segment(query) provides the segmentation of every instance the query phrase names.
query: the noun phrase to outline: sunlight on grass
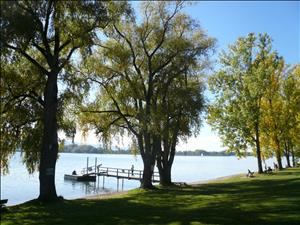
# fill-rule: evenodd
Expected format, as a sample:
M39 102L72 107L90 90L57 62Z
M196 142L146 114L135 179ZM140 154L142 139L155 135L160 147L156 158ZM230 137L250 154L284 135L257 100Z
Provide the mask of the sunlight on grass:
M299 194L300 181L299 176L300 172L300 168L295 169L291 169L276 173L271 176L262 175L258 175L254 178L248 179L236 177L225 180L213 182L196 186L163 188L160 187L156 190L147 191L139 189L133 190L123 195L105 199L73 200L69 201L65 200L49 204L44 204L34 201L17 206L12 207L8 207L8 212L3 215L1 225L41 225L64 224L68 225L81 224L105 224L136 225L150 224L155 225L209 225L214 225L219 224L226 225L241 224L245 225L262 224L267 225L300 224L300 218L299 214L300 208L300 192Z

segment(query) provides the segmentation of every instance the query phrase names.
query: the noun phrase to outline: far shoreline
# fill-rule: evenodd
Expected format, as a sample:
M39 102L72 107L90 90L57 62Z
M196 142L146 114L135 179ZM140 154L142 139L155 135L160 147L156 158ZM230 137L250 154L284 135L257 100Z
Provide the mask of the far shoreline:
M138 154L134 155L130 153L126 153L110 152L101 153L97 152L59 152L60 155L60 153L69 154L88 154L107 155L125 155L140 156L140 154ZM206 155L192 154L177 154L174 156L187 156L204 157L238 157L234 154L210 154ZM241 157L246 157L253 156L252 154L250 154Z

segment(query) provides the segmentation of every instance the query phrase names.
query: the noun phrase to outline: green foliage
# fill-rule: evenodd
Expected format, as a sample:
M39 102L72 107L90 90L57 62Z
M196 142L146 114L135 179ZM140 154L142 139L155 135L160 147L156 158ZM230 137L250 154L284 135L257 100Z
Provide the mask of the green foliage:
M201 122L200 115L204 108L202 73L207 67L209 60L209 54L214 44L214 39L208 37L200 28L199 24L181 11L184 5L182 1L175 2L145 2L141 4L142 21L136 22L133 15L124 17L119 21L110 24L105 31L107 38L100 46L91 57L86 60L83 71L87 74L87 79L98 86L98 94L96 100L84 106L81 123L87 131L91 128L95 129L97 134L102 137L105 142L109 142L117 134L128 134L133 137L132 149L136 152L137 147L142 157L145 170L151 171L156 159L171 168L173 161L177 142L179 137L186 138L198 132ZM144 172L144 174L149 174L147 183L151 183L151 173Z
M273 71L280 71L282 67L282 59L278 57L276 53L272 51L271 40L269 36L265 34L261 34L257 37L253 34L249 34L246 38L239 38L234 45L230 46L227 53L223 52L220 58L221 67L220 71L210 78L209 82L211 91L216 95L216 100L209 108L209 113L208 120L212 127L217 130L224 144L228 149L236 152L242 156L248 148L256 148L261 134L261 118L263 113L261 103L263 97L267 90L267 83Z
M208 118L209 122L219 133L224 144L230 150L242 155L247 150L251 148L256 148L256 156L261 156L265 159L275 155L278 161L279 167L282 168L281 161L282 154L294 156L294 149L299 138L299 134L297 117L299 117L300 106L299 95L299 81L297 81L297 66L289 70L283 60L275 51L272 51L271 38L266 34L255 37L254 34L250 34L245 38L240 38L234 45L230 46L227 53L224 52L220 57L221 67L220 71L210 78L210 87L212 91L216 96L216 100L209 108L209 114Z
M38 166L43 134L48 133L45 137L42 152L47 153L50 148L46 145L57 146L57 133L57 129L65 129L68 135L73 135L76 130L74 120L74 107L80 101L87 88L86 84L74 71L72 57L76 53L81 52L83 57L88 53L95 40L100 29L106 26L109 21L117 19L111 10L112 6L118 3L95 1L66 1L41 0L37 1L1 1L1 36L0 40L1 56L1 69L4 75L1 79L1 102L1 167L7 168L7 161L10 155L19 147L24 153L24 159L31 173ZM44 118L45 111L52 108L56 109L51 113L55 119L49 122L49 118ZM51 94L46 85L50 79L55 83ZM51 96L56 99L49 106L47 96ZM50 132L48 128L49 123L54 123L55 130ZM57 76L60 84L57 98ZM52 139L53 143L48 143L47 139ZM49 161L49 157L44 162ZM58 126L55 125L58 120Z
M88 79L99 86L97 99L82 110L91 112L82 114L82 125L89 124L89 128L93 128L106 139L118 133L124 133L124 129L129 131L134 135L149 132L153 135L158 135L164 130L161 124L172 118L174 127L179 114L182 119L180 130L182 136L191 135L191 126L198 130L199 122L199 114L203 108L204 103L202 94L203 86L200 77L200 72L207 63L207 56L213 45L214 40L206 36L196 23L186 15L179 12L182 7L182 2L172 3L158 2L160 3L142 3L142 10L143 20L139 23L135 22L132 16L110 25L105 31L107 39L95 53L84 64L86 68L82 69L88 74ZM198 61L199 57L203 61Z
M1 167L5 170L1 172L7 172L8 160L9 156L15 152L18 148L22 149L24 156L24 160L30 172L34 171L38 164L39 149L41 148L41 135L43 127L42 121L43 113L43 102L40 97L42 94L44 82L44 78L36 69L33 65L28 64L24 58L16 57L14 61L4 63L1 67L1 137L0 141L1 147ZM29 75L33 79L27 79Z

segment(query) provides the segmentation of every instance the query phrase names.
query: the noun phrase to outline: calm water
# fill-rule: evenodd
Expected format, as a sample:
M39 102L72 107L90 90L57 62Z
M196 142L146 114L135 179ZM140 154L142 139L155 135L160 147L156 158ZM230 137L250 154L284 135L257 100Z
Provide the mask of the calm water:
M136 188L140 185L139 181L125 180L122 188L121 180L118 187L116 178L105 178L104 183L102 177L95 182L75 182L64 180L64 174L69 174L75 169L79 171L86 166L87 157L89 157L89 166L95 165L95 158L97 158L97 162L102 164L103 167L109 167L129 169L133 163L135 169L142 169L143 165L140 156L135 157L131 155L81 154L61 153L57 162L56 169L56 186L57 194L62 196L67 199L72 199L90 195L101 194ZM189 182L202 181L240 173L246 173L248 169L255 171L257 167L256 162L256 158L252 157L248 157L243 159L238 159L235 157L218 157L184 156L176 156L173 167L172 176L173 181L182 182ZM21 160L20 153L16 153L11 159L10 164L10 174L1 177L1 199L8 199L8 205L15 205L38 197L39 189L39 184L38 173L29 175ZM268 160L266 165L273 166L273 160Z

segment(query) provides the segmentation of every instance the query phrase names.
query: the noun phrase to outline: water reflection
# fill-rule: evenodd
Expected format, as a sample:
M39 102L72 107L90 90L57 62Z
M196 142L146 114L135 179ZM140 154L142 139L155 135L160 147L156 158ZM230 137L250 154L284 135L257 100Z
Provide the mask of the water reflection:
M64 184L71 187L73 191L80 191L81 193L85 193L85 195L92 195L105 194L115 192L115 190L111 188L108 188L104 187L104 182L102 185L102 181L100 184L100 180L101 179L97 178L96 182L80 182L72 180L64 180Z

